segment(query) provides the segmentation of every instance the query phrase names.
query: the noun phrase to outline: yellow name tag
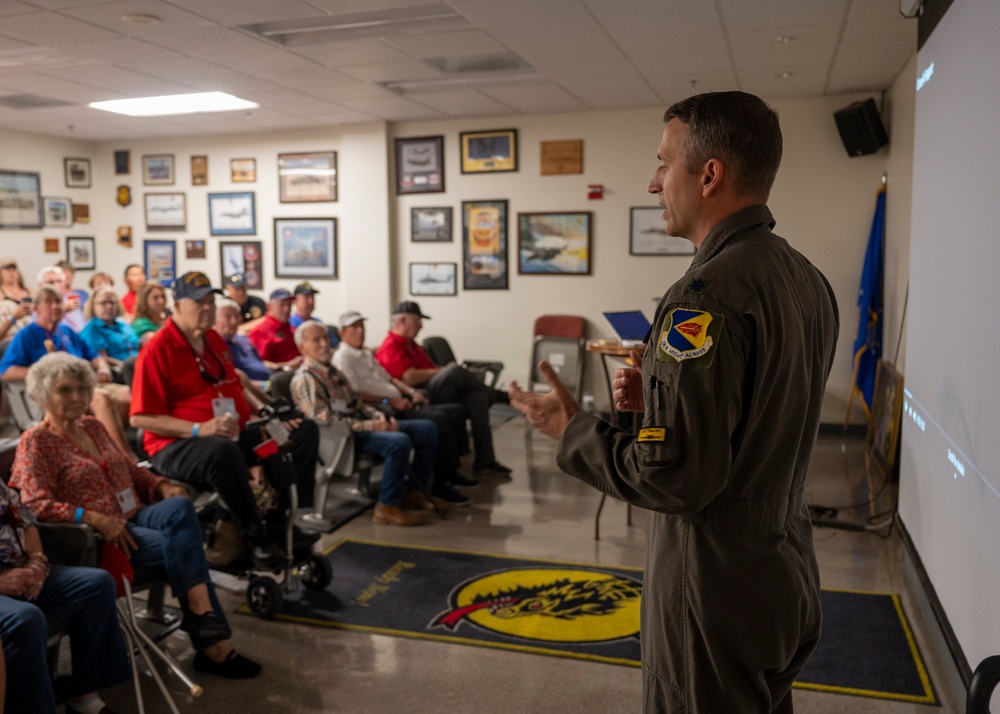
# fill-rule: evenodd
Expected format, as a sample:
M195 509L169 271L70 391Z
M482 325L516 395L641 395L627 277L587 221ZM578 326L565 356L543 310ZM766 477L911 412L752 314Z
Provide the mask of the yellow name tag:
M639 442L661 441L665 441L666 429L657 427L658 428L644 428L639 431L638 438Z

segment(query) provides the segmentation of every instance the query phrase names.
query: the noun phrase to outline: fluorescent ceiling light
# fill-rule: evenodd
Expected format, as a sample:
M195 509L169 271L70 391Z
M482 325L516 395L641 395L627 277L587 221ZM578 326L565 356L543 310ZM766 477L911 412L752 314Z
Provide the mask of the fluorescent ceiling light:
M516 73L466 75L415 80L391 81L380 84L386 89L400 94L409 93L446 91L456 89L479 89L490 87L513 85L528 85L548 83L546 78L533 72L527 73Z
M133 116L163 116L199 113L234 111L259 108L259 104L252 102L221 92L198 93L95 102L88 104L92 108Z

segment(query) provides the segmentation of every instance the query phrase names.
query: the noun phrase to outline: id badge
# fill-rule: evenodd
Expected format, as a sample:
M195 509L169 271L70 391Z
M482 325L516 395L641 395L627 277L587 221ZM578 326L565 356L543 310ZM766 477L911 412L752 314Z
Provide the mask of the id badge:
M213 417L222 417L228 414L237 419L237 413L234 400L233 398L220 398L212 398Z
M335 412L339 414L347 414L351 412L351 411L345 399L337 399L332 401L331 405L331 409Z
M129 513L138 507L132 488L126 488L116 493L116 498L123 514Z
M289 441L289 432L284 426L280 419L275 418L267 422L265 428L268 433L280 447Z

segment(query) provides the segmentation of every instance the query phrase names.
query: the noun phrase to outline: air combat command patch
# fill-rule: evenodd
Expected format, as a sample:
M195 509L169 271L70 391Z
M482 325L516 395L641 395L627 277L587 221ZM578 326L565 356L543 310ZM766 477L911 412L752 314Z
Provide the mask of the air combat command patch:
M658 340L656 359L661 362L695 360L698 366L706 368L710 367L714 358L714 349L721 334L724 321L724 317L704 311L679 308L675 308L668 313L664 320Z

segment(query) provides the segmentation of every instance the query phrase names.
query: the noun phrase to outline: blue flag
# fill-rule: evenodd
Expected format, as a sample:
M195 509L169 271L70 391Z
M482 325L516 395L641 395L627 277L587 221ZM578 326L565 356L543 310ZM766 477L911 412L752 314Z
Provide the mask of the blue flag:
M873 399L877 366L882 354L883 279L885 206L886 195L884 186L879 192L865 257L858 299L858 331L854 346L854 376L851 391L859 397L866 414L869 415Z

